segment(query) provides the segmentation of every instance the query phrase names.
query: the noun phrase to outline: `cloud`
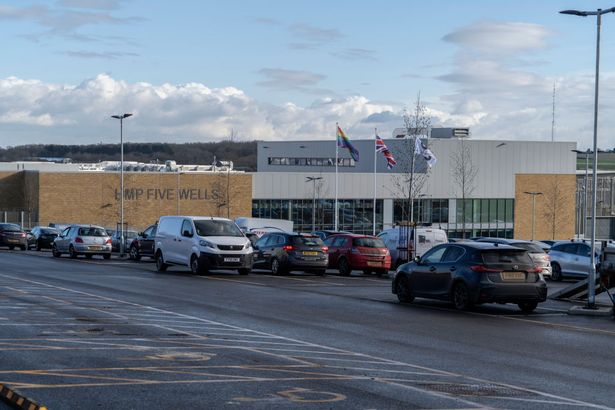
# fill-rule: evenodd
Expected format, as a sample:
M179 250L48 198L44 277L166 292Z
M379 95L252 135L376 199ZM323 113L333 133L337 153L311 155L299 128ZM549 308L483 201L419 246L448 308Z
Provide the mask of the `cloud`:
M338 121L352 138L371 138L374 124L383 125L396 121L395 126L401 124L401 116L395 118L396 106L375 103L362 96L353 96L342 98L319 98L306 108L293 104L273 105L255 100L235 87L212 88L200 83L154 85L142 82L133 83L117 80L107 74L101 74L75 85L47 83L11 77L0 79L0 145L35 143L96 143L102 141L116 141L117 135L116 125L109 116L123 111L135 114L125 124L125 136L130 142L155 141L182 142L211 141L226 138L232 128L237 131L241 139L248 140L327 139L335 136L334 124ZM378 118L378 113L391 113Z
M258 85L276 90L292 90L310 93L319 93L324 91L314 87L326 78L326 76L306 71L268 68L260 69L258 73L265 77L266 80L259 82Z
M317 27L304 23L297 23L289 26L289 31L295 36L306 41L319 44L327 43L341 39L344 36L336 29L325 29Z
M377 60L375 56L376 52L372 50L357 48L348 48L350 49L345 49L338 52L330 53L335 57L339 58L343 60L351 61L368 60L375 61Z
M119 0L61 0L57 3L63 7L74 8L89 9L110 10L119 9L121 1Z
M139 55L135 53L123 52L101 52L79 51L67 51L62 54L72 57L83 59L98 59L115 60L126 57L138 57Z
M553 33L545 27L537 24L518 22L500 22L486 21L470 25L456 30L444 36L443 40L457 45L463 48L468 48L472 50L491 55L515 53L526 51L536 50L545 48L547 45L546 39Z

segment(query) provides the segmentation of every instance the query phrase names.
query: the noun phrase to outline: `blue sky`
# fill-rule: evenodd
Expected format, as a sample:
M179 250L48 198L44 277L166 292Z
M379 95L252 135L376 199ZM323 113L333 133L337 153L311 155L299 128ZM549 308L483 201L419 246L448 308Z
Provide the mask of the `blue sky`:
M385 138L402 125L402 110L413 106L419 93L434 126L470 126L473 138L544 140L551 139L552 89L556 86L555 139L579 142L580 149L591 145L596 24L595 17L582 18L557 14L559 10L610 8L613 4L594 1L382 1L372 4L350 1L182 1L102 0L0 1L0 146L34 143L80 143L115 142L118 128L108 115L127 111L136 114L126 122L127 141L217 141L234 134L238 140L333 139L335 121L342 125L351 139L370 138L375 126ZM601 70L600 147L615 148L615 14L603 16Z

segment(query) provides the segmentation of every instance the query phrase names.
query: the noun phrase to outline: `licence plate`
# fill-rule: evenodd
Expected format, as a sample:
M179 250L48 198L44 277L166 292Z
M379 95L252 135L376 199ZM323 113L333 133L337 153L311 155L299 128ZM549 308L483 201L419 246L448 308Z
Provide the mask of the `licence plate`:
M305 251L304 250L303 255L312 256L317 256L318 254L318 252L312 251Z
M381 266L381 263L380 262L372 261L368 261L367 264L369 266Z
M10 243L17 243L20 241L16 239L10 239L10 238L6 240Z
M91 250L100 250L103 248L100 246L88 246L88 249Z
M502 279L506 281L506 280L517 281L519 280L524 281L525 279L525 273L523 272L502 272L501 274Z
M238 257L225 257L224 260L224 262L240 262L240 258Z

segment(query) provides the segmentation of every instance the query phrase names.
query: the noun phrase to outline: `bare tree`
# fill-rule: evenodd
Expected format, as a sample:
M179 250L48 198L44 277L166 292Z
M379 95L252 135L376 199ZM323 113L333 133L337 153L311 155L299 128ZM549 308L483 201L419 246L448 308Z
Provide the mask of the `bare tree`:
M561 185L560 176L556 175L550 179L547 187L543 189L544 201L544 214L545 222L550 231L552 240L556 240L556 233L559 232L560 228L568 223L567 214L563 211L569 207L570 197L562 190Z
M429 169L421 157L416 158L415 145L415 138L428 137L431 126L431 119L427 113L427 108L421 102L419 93L413 111L404 110L403 119L406 137L403 141L403 154L396 157L397 169L392 181L393 188L392 194L402 200L402 211L401 220L412 223L411 219L417 219L412 217L412 208L415 199L419 197L428 179L428 175Z
M474 164L472 159L470 147L464 142L464 138L460 138L458 142L458 150L452 153L451 158L451 164L452 180L456 187L456 192L457 198L461 197L461 201L462 214L461 218L462 224L462 238L466 238L466 198L471 196L475 188L475 181L478 169Z

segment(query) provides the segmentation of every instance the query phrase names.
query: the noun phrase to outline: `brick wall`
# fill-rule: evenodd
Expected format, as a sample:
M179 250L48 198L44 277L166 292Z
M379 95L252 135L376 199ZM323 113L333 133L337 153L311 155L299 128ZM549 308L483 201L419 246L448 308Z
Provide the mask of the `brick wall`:
M140 173L126 172L124 176L124 220L129 228L141 229L154 222L162 215L196 215L219 216L234 218L240 216L251 216L252 202L252 175L218 173L214 174ZM72 173L41 173L39 183L39 206L40 223L45 224L50 222L63 223L89 223L115 228L120 219L120 173L96 173L74 172ZM231 206L227 208L227 198Z

